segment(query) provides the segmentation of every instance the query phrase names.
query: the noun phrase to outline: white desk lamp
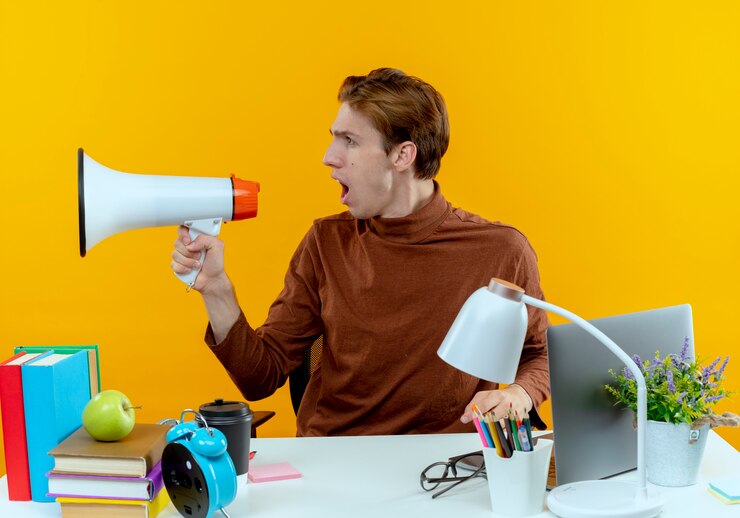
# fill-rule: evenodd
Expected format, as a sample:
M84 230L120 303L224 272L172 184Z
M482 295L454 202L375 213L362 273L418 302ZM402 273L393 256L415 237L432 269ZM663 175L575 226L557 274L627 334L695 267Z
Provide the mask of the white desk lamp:
M595 337L619 358L632 371L637 383L638 406L637 417L637 483L612 480L581 481L559 486L552 490L547 498L548 510L559 516L568 518L619 517L652 517L659 514L663 506L663 500L657 491L647 487L644 451L646 423L646 387L644 377L635 362L607 336L585 320L566 310L527 295L516 285L497 279L492 279L488 287L476 290L464 304L439 349L438 354L444 361L466 373L492 382L509 383L514 382L519 363L528 322L526 304L553 312L570 320Z

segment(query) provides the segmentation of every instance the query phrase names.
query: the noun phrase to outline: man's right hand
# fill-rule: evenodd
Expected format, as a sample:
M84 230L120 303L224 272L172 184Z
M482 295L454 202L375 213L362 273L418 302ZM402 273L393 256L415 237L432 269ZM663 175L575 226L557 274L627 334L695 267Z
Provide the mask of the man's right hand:
M237 320L241 312L232 284L225 272L224 265L224 243L216 237L201 234L196 239L191 241L187 227L181 225L178 230L178 238L174 244L175 249L172 254L171 268L176 273L182 274L187 273L192 269L202 266L194 284L193 288L201 293L206 307L216 343L220 343L227 335L231 328ZM199 265L200 252L205 249L206 253L203 265Z
M192 288L204 294L210 291L224 288L230 284L224 270L224 243L216 237L201 234L192 242L187 227L181 225L178 229L178 238L174 243L174 249L172 253L171 269L178 274L187 274L193 269L201 268ZM202 249L206 251L204 264L200 265L199 260Z

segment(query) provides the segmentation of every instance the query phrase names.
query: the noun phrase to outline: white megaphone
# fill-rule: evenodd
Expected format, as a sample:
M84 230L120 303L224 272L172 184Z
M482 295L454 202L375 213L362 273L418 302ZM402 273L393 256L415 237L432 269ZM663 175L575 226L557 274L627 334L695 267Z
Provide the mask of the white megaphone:
M259 183L239 179L233 176L226 178L192 177L147 175L124 173L105 167L92 159L80 148L78 152L78 191L80 254L83 258L91 248L107 237L123 231L139 228L175 225L186 225L192 240L202 233L214 236L219 234L222 222L240 220L255 217L257 213ZM175 274L191 288L200 270L193 270L187 274ZM200 262L201 266L205 258L205 251L201 252Z

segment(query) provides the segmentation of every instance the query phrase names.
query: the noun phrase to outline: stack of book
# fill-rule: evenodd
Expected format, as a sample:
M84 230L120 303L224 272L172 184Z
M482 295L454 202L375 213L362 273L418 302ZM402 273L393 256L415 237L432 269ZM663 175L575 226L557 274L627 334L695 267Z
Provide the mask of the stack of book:
M52 460L46 453L81 426L81 415L85 405L100 389L99 364L97 345L79 346L17 346L14 356L0 363L0 398L9 499L14 500L54 501L47 496L48 490L46 474L52 467ZM90 383L81 383L85 378Z
M49 452L54 461L54 469L47 474L49 485L49 496L60 503L63 518L135 518L153 518L168 504L169 498L163 484L160 461L166 442L166 433L170 427L156 424L136 424L132 432L121 440L113 442L96 441L82 427Z

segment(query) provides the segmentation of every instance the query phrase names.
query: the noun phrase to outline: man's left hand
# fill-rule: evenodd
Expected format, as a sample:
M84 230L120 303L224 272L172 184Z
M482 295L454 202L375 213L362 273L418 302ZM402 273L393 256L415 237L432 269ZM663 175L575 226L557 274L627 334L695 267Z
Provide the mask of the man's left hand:
M513 416L518 414L519 418L524 418L532 408L533 404L532 399L522 387L516 384L513 384L499 390L483 391L476 393L471 401L466 407L464 413L460 419L463 423L470 423L476 415L472 408L474 403L482 414L490 410L499 419L508 418L510 408Z

